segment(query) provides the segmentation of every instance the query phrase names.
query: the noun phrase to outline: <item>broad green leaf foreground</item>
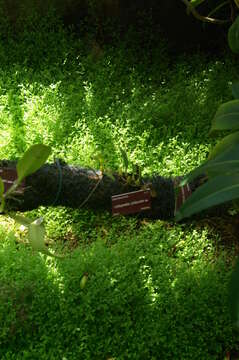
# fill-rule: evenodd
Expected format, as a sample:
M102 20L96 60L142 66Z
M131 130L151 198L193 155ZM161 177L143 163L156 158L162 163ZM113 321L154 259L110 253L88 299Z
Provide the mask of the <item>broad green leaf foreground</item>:
M191 181L197 176L202 174L206 175L209 179L207 183L197 189L183 205L176 216L176 220L181 220L185 217L187 217L213 206L235 199L239 198L238 189L238 180L239 140L239 131L235 132L239 127L239 87L238 82L232 84L231 90L235 99L220 105L212 121L210 133L217 131L232 131L232 133L223 138L210 152L207 162L194 170L182 181L181 185ZM230 27L228 33L228 38L229 44L233 52L237 53L239 44L239 16Z
M181 182L181 186L185 185L185 184L190 182L198 176L201 175L205 175L210 178L221 174L228 175L234 173L239 173L239 143L235 143L235 146L231 140L232 146L226 146L226 144L230 142L226 141L220 146L215 146L213 155L218 152L218 155L214 157L201 166L197 168L185 177ZM238 138L238 133L237 136ZM232 140L234 139L229 139Z
M231 147L238 146L239 144L239 132L235 132L226 136L220 141L215 145L209 154L208 159L211 160L212 160L221 154L226 151ZM236 153L235 154L236 156Z
M237 17L233 24L231 26L228 32L228 42L231 49L234 53L239 53L239 17Z
M239 128L239 100L233 100L221 105L216 113L214 118L212 122L211 132L217 130L238 130Z
M19 183L26 177L35 172L45 163L51 152L51 148L48 146L41 144L35 144L37 145L32 145L24 154L22 158L18 161L17 166L18 181Z
M192 215L202 211L210 207L221 204L239 198L239 175L234 174L226 176L221 175L211 179L197 189L186 201L181 207L176 216L176 221L179 221L186 217L192 216Z

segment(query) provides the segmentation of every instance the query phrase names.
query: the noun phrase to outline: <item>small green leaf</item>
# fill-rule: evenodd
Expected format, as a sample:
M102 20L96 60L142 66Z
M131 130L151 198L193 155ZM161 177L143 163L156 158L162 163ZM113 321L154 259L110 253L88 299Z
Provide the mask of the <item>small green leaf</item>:
M25 153L22 158L18 161L17 165L18 183L19 183L27 176L33 173L39 169L45 163L51 152L51 148L48 146L41 144L38 144L31 146Z
M239 198L239 174L234 175L222 176L218 176L211 179L204 184L197 188L197 190L185 201L176 214L176 221L179 221L186 217L188 217L203 210L207 209L215 205L217 205Z
M229 285L229 303L232 320L234 324L238 327L239 327L239 261L237 261L237 263L232 273L231 279Z
M125 172L127 173L129 163L127 154L125 150L120 147L120 150L123 161Z
M228 31L228 42L231 49L233 53L239 53L239 15L230 27Z
M239 99L239 82L235 82L237 83L233 83L231 87L232 91L232 92L234 99Z
M212 121L211 132L215 130L238 130L239 128L239 100L232 100L221 105L218 109L213 120Z
M88 279L88 275L83 275L83 277L81 279L80 284L80 288L83 289L84 289L84 288L86 284Z

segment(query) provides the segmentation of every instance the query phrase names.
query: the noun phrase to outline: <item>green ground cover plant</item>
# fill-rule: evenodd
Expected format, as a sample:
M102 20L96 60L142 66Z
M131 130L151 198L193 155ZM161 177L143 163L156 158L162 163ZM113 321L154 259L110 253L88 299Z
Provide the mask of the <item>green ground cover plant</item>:
M41 208L27 214L31 219L45 215L49 244L67 257L63 259L54 259L32 251L26 244L24 231L17 230L12 222L1 217L0 238L0 358L5 359L193 359L222 359L227 351L238 348L238 335L231 322L227 301L229 281L233 263L238 249L237 241L226 243L225 238L202 222L179 224L140 220L136 218L113 218L107 213L92 213L84 209L74 210L63 208ZM127 152L130 167L138 164L145 174L158 173L167 176L183 175L202 163L215 143L215 139L209 136L210 122L219 105L231 99L230 80L237 79L237 62L230 53L222 58L210 59L201 54L170 58L164 42L152 50L150 46L143 51L129 38L115 46L101 46L97 58L90 43L65 30L59 22L50 18L29 22L20 34L1 39L0 100L0 158L19 158L29 146L35 143L44 143L52 148L51 162L56 156L69 163L84 166L98 167L101 156L105 167L117 170L123 166L120 148ZM81 282L83 275L87 278L83 288Z
M87 249L80 248L74 251L71 257L60 262L34 254L22 244L16 247L14 239L10 233L7 237L2 231L1 266L1 356L5 359L58 359L106 359L111 357L118 359L157 359L161 358L208 359L219 359L225 349L233 346L237 338L232 329L226 301L227 297L227 284L229 273L223 254L219 259L215 259L213 245L206 230L184 229L178 226L169 230L160 221L137 230L133 229L118 236L118 242L110 247L106 247L102 237ZM88 280L83 290L80 287L81 276L87 272Z

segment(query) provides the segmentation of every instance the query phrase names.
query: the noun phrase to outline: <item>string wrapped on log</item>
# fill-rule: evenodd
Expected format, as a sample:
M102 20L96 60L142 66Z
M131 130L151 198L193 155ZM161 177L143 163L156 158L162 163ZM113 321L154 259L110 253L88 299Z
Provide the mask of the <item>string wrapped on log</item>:
M59 164L54 163L52 164L46 164L33 174L26 177L24 184L24 190L18 193L8 200L8 206L10 210L18 211L22 212L35 209L41 206L62 206L76 208L84 207L93 210L105 210L111 212L112 206L111 198L112 196L139 190L143 188L149 188L152 194L151 203L151 209L143 211L140 215L146 218L168 220L174 219L175 205L175 183L178 183L182 177L170 178L166 178L159 175L155 175L151 177L143 177L137 186L128 181L121 175L116 173L112 176L90 169L69 165L65 163L61 163L59 168ZM16 168L16 161L1 160L0 163L0 168L9 169ZM192 193L201 183L202 179L198 177L190 186ZM61 183L60 190L56 200L56 195L59 190L59 169Z

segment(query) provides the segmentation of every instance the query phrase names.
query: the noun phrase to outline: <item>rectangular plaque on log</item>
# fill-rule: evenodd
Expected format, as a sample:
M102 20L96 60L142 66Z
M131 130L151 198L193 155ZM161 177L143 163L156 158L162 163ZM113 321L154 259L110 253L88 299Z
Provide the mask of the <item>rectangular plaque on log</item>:
M8 189L12 186L14 182L17 178L17 172L15 168L0 168L0 177L1 177L4 184L4 192L8 191ZM23 181L17 189L16 192L18 191L21 192L24 190L24 183Z
M112 214L115 215L120 215L120 214L124 215L131 214L151 209L151 195L150 190L138 190L140 191L136 191L112 196Z

